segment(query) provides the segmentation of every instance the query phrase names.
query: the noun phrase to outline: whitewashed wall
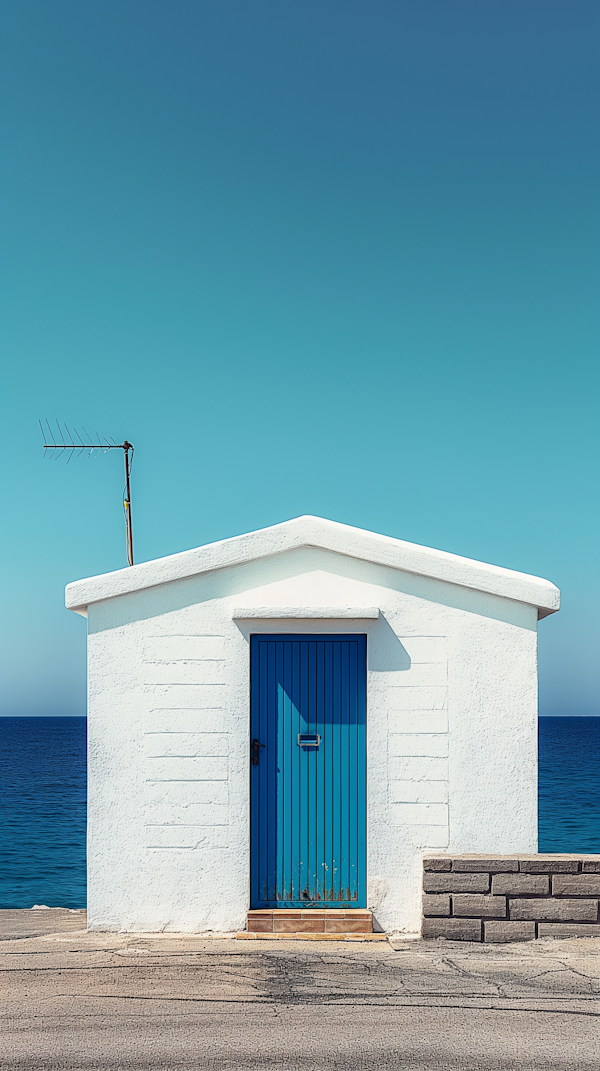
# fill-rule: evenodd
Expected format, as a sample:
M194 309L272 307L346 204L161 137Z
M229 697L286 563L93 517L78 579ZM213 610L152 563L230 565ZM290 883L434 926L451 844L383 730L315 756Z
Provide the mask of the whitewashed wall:
M249 904L249 641L250 632L368 633L368 850L369 906L383 929L418 932L420 916L420 863L423 850L531 852L537 849L537 612L535 607L322 550L305 548L96 603L89 607L89 707L88 924L92 929L197 931L242 929ZM236 607L380 607L379 620L232 620Z

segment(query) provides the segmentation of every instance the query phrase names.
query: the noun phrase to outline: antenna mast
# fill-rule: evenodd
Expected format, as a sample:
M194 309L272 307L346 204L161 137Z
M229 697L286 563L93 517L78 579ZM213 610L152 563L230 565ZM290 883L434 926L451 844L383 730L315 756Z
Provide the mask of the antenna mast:
M134 563L133 548L132 520L131 507L130 480L130 473L133 460L134 448L126 439L121 448L124 452L126 480L124 502L124 507L126 527L126 538L128 563L131 567Z
M96 433L96 442L82 425L82 430L87 441L86 443L77 430L70 431L65 423L62 429L58 419L56 423L58 441L48 420L45 420L47 432L41 420L39 422L43 440L44 458L50 450L50 457L56 457L68 452L67 465L75 452L79 456L85 453L88 458L115 449L123 450L125 462L125 486L123 496L123 503L125 516L127 557L129 566L134 565L131 503L130 480L134 451L133 445L126 440L120 445L111 437L102 437Z

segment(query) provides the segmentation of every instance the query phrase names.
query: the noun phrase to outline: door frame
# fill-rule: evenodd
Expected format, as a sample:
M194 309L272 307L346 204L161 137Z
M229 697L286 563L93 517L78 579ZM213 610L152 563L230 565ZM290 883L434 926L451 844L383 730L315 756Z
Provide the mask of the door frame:
M254 630L248 634L249 680L249 734L248 738L250 757L249 800L249 897L251 910L268 910L278 909L334 910L365 909L367 901L368 821L368 751L367 686L368 678L367 667L368 635L367 631L321 632L304 632L274 631L270 629ZM360 784L360 774L357 781L358 835L358 881L357 888L358 896L356 900L264 901L254 902L253 889L254 866L253 851L253 827L252 740L253 704L252 653L253 640L263 638L276 641L295 640L301 641L338 640L362 640L362 649L359 653L359 659L363 666L363 684L362 691L359 677L357 701L362 708L363 720L362 740L357 753L362 752L362 788Z

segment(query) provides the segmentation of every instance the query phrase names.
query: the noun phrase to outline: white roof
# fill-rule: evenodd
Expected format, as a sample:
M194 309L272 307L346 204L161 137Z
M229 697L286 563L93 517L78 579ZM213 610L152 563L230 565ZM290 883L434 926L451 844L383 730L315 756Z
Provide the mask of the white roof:
M303 516L276 525L112 572L73 582L66 587L66 607L82 614L90 604L233 565L247 562L302 547L314 547L503 597L537 607L539 618L559 610L560 593L557 587L547 580L313 516Z

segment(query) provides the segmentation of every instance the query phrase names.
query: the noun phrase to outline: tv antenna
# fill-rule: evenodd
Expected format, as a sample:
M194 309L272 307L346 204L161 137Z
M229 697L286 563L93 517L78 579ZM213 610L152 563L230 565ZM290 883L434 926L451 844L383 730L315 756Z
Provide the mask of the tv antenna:
M125 463L125 486L123 494L123 503L125 516L127 556L129 567L134 565L131 506L130 477L134 452L134 446L126 440L119 445L112 437L102 437L96 433L96 442L82 426L86 442L75 428L72 432L65 423L62 427L56 419L57 437L55 437L51 424L45 419L46 430L41 420L39 421L43 439L44 456L57 457L68 453L67 465L76 452L78 457L86 453L86 459L114 449L123 450Z

